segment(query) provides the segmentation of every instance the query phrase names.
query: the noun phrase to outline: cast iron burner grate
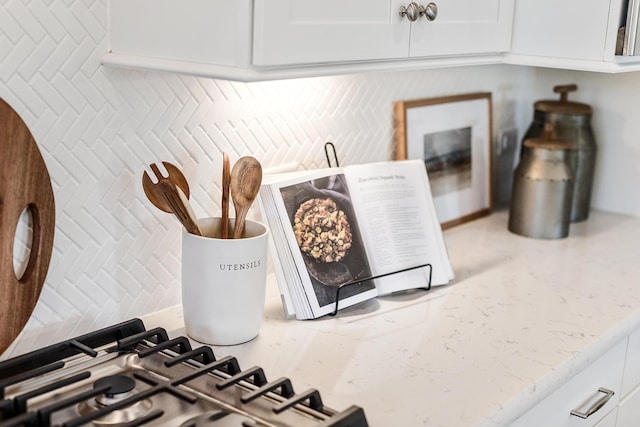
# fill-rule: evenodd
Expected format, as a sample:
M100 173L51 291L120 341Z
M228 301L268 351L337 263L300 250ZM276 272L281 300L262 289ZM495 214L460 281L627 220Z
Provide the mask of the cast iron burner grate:
M273 426L368 427L364 411L355 405L341 412L325 407L318 391L313 388L296 394L290 379L282 377L269 382L262 368L256 366L242 371L235 357L228 356L218 360L209 346L193 348L186 336L170 339L163 328L146 330L141 319L129 321L0 362L0 427L43 427L110 426L125 427L148 426L184 427L229 426L262 427Z

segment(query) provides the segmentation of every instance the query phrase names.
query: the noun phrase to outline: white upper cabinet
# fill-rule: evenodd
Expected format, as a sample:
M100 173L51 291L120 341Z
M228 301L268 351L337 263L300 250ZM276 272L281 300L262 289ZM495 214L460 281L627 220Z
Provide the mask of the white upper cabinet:
M207 68L214 66L220 69L242 67L250 63L250 51L252 27L250 18L251 12L251 0L109 0L109 52L103 60L105 64L118 66L171 71L205 75L210 72Z
M616 72L640 70L640 32L638 28L640 0L325 0L109 0L109 28L110 50L102 61L106 65L174 72L243 81L325 75L359 72L497 63L505 63L594 71Z
M463 65L501 62L501 54L509 50L514 0L441 0L413 2L406 0L324 0L320 2L308 0L110 0L109 11L110 51L102 60L107 65L176 72L237 80L253 80L333 74L344 72L418 68L447 65ZM406 11L403 17L400 12L403 7Z
M508 63L543 66L570 69L613 72L636 70L640 68L640 49L634 49L637 30L639 0L561 0L518 0L515 5L511 51L505 58Z
M506 0L445 0L433 2L437 7L437 18L430 22L423 18L412 24L411 33L410 56L415 57L421 56L502 53L509 51L510 45L514 2Z
M409 54L409 43L411 28L409 21L401 17L398 12L401 2L385 0L324 0L320 2L305 0L256 0L254 15L254 44L253 61L255 65L265 66L390 59L406 58Z
M513 0L418 0L412 5L410 0L325 0L321 2L306 0L256 0L254 15L254 46L253 61L255 65L266 66L336 62L369 61L437 56L474 55L506 52L509 48L513 6ZM412 22L410 7L418 11ZM404 17L400 12L403 7L406 11Z

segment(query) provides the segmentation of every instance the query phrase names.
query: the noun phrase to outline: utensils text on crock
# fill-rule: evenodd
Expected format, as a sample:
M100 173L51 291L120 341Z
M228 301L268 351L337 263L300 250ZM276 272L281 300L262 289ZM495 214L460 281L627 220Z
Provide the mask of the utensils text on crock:
M202 235L202 234L197 224L197 220L189 202L189 187L185 177L177 167L170 163L166 162L162 162L167 172L167 177L164 177L155 163L149 165L159 182L154 183L145 170L142 180L143 188L146 195L151 202L162 211L175 214L175 215L189 233L197 235Z
M226 239L229 237L229 189L231 177L230 166L230 161L227 153L223 153L223 163L222 186L222 201L221 206L222 210L221 219L221 238Z
M260 188L262 177L262 167L258 160L250 156L244 156L239 159L233 167L231 174L230 191L236 213L235 225L234 229L233 238L241 238L244 227L244 223L246 215L251 205L255 199Z

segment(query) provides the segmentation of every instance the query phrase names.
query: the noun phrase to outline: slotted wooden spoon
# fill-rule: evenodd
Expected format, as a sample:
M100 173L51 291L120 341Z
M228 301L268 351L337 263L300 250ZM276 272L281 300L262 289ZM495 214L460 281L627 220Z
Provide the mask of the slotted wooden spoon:
M197 223L197 219L189 202L189 188L187 180L179 169L174 165L168 162L162 162L167 172L167 177L163 176L155 163L149 165L158 180L155 184L145 170L142 179L143 188L147 197L156 207L165 212L174 214L189 233L201 236L202 233Z

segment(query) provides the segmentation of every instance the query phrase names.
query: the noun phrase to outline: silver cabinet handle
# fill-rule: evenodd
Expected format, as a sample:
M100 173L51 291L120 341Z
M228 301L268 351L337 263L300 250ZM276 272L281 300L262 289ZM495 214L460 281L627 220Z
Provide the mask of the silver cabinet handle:
M577 409L571 410L570 414L584 419L585 419L593 414L603 407L611 398L615 393L615 392L602 387L598 389L598 393L604 393L604 395L590 406L585 412L581 412Z
M420 9L417 3L411 2L407 7L401 6L399 10L399 15L402 17L406 17L410 22L414 22L421 16Z
M425 16L425 18L429 21L434 21L436 18L438 13L438 9L437 4L433 2L429 2L426 7L419 6L419 12L420 16Z

